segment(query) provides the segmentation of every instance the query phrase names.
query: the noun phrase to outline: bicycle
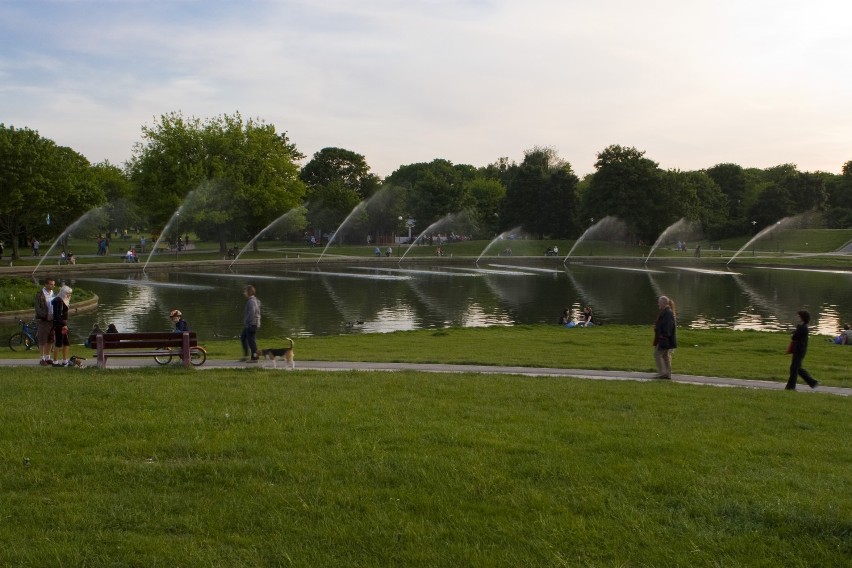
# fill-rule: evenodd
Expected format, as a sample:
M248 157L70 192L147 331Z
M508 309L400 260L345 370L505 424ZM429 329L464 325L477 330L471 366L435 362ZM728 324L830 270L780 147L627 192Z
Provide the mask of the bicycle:
M38 343L35 337L38 324L35 320L29 322L19 319L18 322L21 326L21 331L13 334L9 339L8 343L11 350L16 351L23 346L25 350L29 350L38 344Z
M190 363L194 366L201 366L206 362L207 354L206 349L202 346L190 347ZM172 352L172 348L166 347L161 349L162 353L154 356L156 362L161 365L166 365L170 363L175 356Z

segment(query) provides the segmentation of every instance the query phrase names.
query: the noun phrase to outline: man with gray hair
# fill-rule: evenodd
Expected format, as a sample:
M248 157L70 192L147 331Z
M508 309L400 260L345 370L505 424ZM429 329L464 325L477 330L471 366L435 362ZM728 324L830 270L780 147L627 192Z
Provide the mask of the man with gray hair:
M660 296L658 300L659 313L655 325L655 335L653 343L655 347L654 356L659 379L671 379L672 371L671 365L673 352L677 346L676 329L676 318L674 308L674 302L666 296Z

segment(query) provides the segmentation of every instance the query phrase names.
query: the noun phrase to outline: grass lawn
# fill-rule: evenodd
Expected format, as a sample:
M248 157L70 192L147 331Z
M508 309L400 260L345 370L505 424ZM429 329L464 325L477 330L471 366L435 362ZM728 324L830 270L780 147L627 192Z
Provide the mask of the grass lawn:
M24 368L0 371L0 450L3 505L0 520L0 565L53 566L659 566L848 566L852 560L852 456L849 400L843 397L691 386L660 382L636 383L465 374L274 372L258 370L185 370L178 368L122 370Z

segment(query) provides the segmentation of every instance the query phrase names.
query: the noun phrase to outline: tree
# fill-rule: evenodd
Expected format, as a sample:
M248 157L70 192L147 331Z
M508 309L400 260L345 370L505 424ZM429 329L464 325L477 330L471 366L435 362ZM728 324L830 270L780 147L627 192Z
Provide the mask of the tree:
M584 195L584 217L600 219L610 215L620 218L630 227L637 236L651 242L672 222L671 205L677 205L663 189L661 173L656 163L644 157L645 153L634 148L612 145L601 151L595 164L596 170Z
M12 245L12 258L19 258L19 244L24 237L44 239L58 236L66 226L86 211L102 204L105 198L102 190L96 186L89 162L85 157L69 148L58 146L52 141L41 137L37 132L26 128L18 129L0 124L0 194L4 195L0 203L0 238L8 237ZM47 218L49 213L51 220L49 225Z
M474 203L468 191L468 183L477 178L476 168L469 165L454 165L447 160L437 159L429 163L420 163L401 166L385 180L385 185L399 186L404 189L406 206L409 214L418 221L418 225L424 228L449 214L465 211Z
M852 161L847 161L842 168L842 175L833 177L827 184L827 194L825 218L828 228L845 228L852 227Z
M222 253L226 250L228 238L250 237L280 215L299 204L305 193L296 162L303 157L285 135L276 133L275 127L253 119L244 120L240 114L219 116L203 122L196 118L185 119L179 112L160 116L160 122L151 128L143 127L143 136L147 142L136 144L129 168L139 198L144 203L152 227L161 227L183 206L180 229L186 230L188 224L201 234L217 239Z
M301 171L300 178L306 185L307 191L306 197L310 205L308 219L321 233L323 227L337 227L355 207L358 203L370 198L378 191L380 184L379 177L371 173L364 156L349 150L338 148L324 148L315 154Z
M522 164L510 168L511 174L506 191L506 197L503 204L503 227L508 227L523 226L526 232L555 238L579 235L577 187L579 180L568 163L560 159L554 149L537 147L527 151Z
M743 220L745 213L745 204L747 180L746 175L742 167L736 164L728 163L722 163L712 167L707 170L707 174L714 180L724 195L727 196L728 212L730 219L735 220Z

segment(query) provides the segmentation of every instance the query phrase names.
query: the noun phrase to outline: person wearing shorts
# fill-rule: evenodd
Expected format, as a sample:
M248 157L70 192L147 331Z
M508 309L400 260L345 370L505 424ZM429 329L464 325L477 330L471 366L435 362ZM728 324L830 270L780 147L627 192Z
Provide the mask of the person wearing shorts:
M40 361L40 366L47 366L52 364L50 357L51 349L53 342L50 337L53 331L53 311L52 302L55 297L54 290L55 282L53 278L46 278L44 282L44 286L42 290L36 293L35 300L35 318L37 322L36 338L41 356Z

